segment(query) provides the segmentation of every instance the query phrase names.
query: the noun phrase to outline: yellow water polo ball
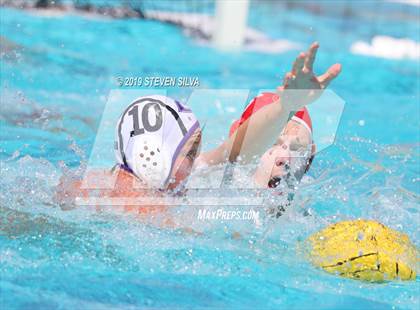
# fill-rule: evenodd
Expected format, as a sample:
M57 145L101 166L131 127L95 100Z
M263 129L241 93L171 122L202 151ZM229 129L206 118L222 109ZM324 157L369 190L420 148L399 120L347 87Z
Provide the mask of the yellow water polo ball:
M393 280L415 280L416 276L415 270L417 262L417 249L411 242L406 234L394 230L375 221L365 220L353 220L340 222L329 226L322 230L312 235L308 238L309 244L309 258L312 264L330 273L349 278L375 282L379 282Z

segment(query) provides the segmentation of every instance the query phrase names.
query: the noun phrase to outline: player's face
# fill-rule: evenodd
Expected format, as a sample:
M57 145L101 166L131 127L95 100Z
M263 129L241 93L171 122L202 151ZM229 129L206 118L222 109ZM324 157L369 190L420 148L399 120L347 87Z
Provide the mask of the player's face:
M262 155L259 165L254 176L256 183L263 187L276 187L276 182L282 179L285 179L291 176L295 177L298 181L302 178L311 155L311 150L312 144L311 136L307 129L301 124L291 119L284 130L277 140L275 144Z
M201 134L200 129L197 129L195 133L190 137L181 150L176 160L175 161L173 169L171 173L171 181L168 186L168 190L173 190L183 181L189 176L195 160L199 153L201 144Z

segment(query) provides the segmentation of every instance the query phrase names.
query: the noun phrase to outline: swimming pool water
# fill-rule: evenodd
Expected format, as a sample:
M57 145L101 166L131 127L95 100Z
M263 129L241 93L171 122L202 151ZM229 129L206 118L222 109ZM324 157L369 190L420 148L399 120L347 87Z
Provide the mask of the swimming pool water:
M331 86L346 102L334 145L317 155L311 174L312 181L300 189L294 206L282 217L257 226L250 222L198 222L194 220L194 207L174 207L173 216L187 226L203 233L199 235L185 233L181 230L161 229L139 222L131 215L105 210L101 212L85 208L63 211L53 202L54 187L65 172L86 164L110 89L115 88L115 76L199 76L201 88L247 89L254 90L275 88L290 66L298 50L277 54L264 54L249 52L221 52L196 42L174 26L152 21L132 20L113 20L73 15L47 16L1 7L1 60L0 157L1 161L0 264L0 304L6 309L31 309L194 308L198 307L265 308L387 308L415 309L419 307L419 281L370 284L334 277L312 267L304 258L298 246L306 237L329 223L358 217L374 219L408 234L414 243L419 246L419 76L419 60L392 60L351 54L348 49L355 40L368 40L378 34L419 40L418 10L397 4L379 10L372 4L361 7L349 5L355 13L344 19L332 14L347 4L335 1L328 14L318 14L298 7L288 10L269 2L252 6L250 24L274 38L284 38L305 46L316 39L321 45L315 69L319 73L335 62L343 63L343 73ZM203 149L213 147L227 135L228 125L241 112L244 102L230 105L200 106L198 102L192 108L205 126ZM188 98L191 89L169 88L169 94L182 100Z

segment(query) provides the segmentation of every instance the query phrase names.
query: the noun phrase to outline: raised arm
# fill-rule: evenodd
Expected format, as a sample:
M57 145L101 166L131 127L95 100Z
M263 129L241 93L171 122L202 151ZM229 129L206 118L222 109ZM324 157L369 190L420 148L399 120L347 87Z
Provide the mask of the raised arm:
M267 105L259 109L248 118L245 122L241 123L236 131L226 140L219 146L213 150L201 154L197 160L197 166L206 165L213 165L228 161L232 162L239 161L243 163L251 162L253 158L261 155L275 140L286 124L290 116L306 105L316 100L333 79L338 76L341 70L341 64L333 64L325 73L317 77L313 72L313 65L319 45L316 41L310 47L308 51L300 53L293 64L291 71L286 74L282 85L277 88L277 100L272 104Z

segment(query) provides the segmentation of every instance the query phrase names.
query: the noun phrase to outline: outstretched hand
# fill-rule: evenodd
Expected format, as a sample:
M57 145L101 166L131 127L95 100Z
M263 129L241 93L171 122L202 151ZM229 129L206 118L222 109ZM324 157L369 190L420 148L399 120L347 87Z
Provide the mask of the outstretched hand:
M321 95L323 90L328 87L329 83L338 76L341 70L341 64L333 64L325 73L316 77L313 71L313 66L319 46L320 45L316 42L310 46L309 51L300 53L293 65L292 70L285 75L283 85L277 88L279 94L282 99L283 104L292 111L296 111L319 98Z

